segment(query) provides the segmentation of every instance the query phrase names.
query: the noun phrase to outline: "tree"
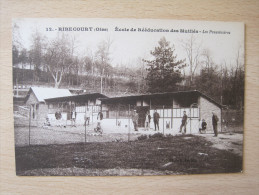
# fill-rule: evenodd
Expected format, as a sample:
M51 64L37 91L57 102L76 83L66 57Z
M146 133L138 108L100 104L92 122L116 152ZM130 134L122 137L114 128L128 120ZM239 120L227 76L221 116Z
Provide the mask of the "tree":
M241 47L239 47L236 55L235 62L236 62L234 67L232 67L231 72L231 78L230 82L232 86L231 87L231 93L230 93L232 97L232 104L237 108L238 108L242 109L244 102L244 60L243 51L241 51Z
M189 67L190 69L190 79L189 86L191 87L193 82L193 78L195 74L195 72L197 68L200 63L200 51L201 43L198 43L197 39L194 35L190 35L192 36L186 41L182 41L182 46L184 49L186 53Z
M29 60L30 64L33 64L33 81L39 81L39 80L41 69L43 69L44 64L43 63L43 59L46 46L46 37L45 37L37 31L35 31L32 35L32 44L30 48L29 55Z
M21 38L19 30L19 26L15 23L13 23L12 28L12 55L13 65L20 63L19 54L20 56L20 51L22 50L22 46L21 41L20 43Z
M170 42L166 41L165 37L162 37L158 43L160 45L157 47L155 47L154 51L151 51L151 54L154 58L154 60L145 60L143 61L147 63L148 68L147 69L147 75L146 79L148 87L148 92L168 92L176 90L176 84L180 82L182 80L180 71L185 65L184 60L176 60L177 56L174 54L175 52L174 46L170 48Z
M103 93L103 87L107 86L106 85L106 78L103 85L103 76L104 78L106 73L107 76L107 74L111 68L110 64L109 66L110 57L109 59L110 52L110 48L112 44L112 42L109 37L104 41L100 42L98 49L96 53L97 64L101 65L100 66L101 82L101 93Z
M70 44L69 41L68 37L64 34L60 35L62 36L59 35L53 40L50 42L45 55L44 57L44 61L51 75L55 82L55 87L57 88L59 87L63 77L64 72L76 63L77 61L73 55L72 56L73 49Z
M202 53L203 60L202 61L203 64L208 72L209 74L212 70L213 72L214 61L213 63L211 52L209 49L204 49Z

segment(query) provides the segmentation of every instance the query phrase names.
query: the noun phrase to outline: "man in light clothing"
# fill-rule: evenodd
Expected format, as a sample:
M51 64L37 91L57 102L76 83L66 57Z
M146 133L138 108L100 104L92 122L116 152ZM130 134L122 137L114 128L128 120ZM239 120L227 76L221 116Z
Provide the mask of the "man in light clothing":
M90 117L90 112L88 107L85 113L85 124L86 126L86 122L89 127Z

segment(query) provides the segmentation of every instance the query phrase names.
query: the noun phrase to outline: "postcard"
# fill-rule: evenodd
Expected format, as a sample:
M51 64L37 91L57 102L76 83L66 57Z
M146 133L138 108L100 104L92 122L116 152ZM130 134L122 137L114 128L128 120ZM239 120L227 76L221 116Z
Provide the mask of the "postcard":
M245 77L244 58L244 24L237 22L193 21L146 19L62 18L19 18L12 21L13 102L16 172L17 176L132 176L231 173L241 173L243 168L244 81Z

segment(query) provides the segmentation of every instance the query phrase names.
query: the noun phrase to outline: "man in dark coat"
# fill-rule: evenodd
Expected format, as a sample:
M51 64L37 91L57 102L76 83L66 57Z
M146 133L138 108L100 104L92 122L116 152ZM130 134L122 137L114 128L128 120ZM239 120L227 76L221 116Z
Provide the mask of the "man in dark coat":
M214 133L215 135L213 136L217 137L218 135L217 124L219 120L217 116L213 111L212 114L212 122Z
M185 110L183 113L182 122L180 128L180 134L182 131L183 126L184 128L184 133L186 133L187 117L186 112Z
M155 132L156 130L156 126L158 129L159 132L159 119L160 117L159 112L158 114L156 108L155 111L153 115L154 124L155 128Z
M135 109L134 112L132 116L132 120L134 127L135 131L138 131L138 119L139 117L137 112L136 111Z

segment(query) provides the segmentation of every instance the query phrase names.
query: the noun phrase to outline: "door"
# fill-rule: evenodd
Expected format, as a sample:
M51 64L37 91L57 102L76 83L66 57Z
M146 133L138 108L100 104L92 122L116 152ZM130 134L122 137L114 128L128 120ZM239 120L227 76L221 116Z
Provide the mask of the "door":
M138 125L138 127L145 127L145 122L146 114L149 110L149 106L139 106L141 107L137 107L136 109L139 116Z

